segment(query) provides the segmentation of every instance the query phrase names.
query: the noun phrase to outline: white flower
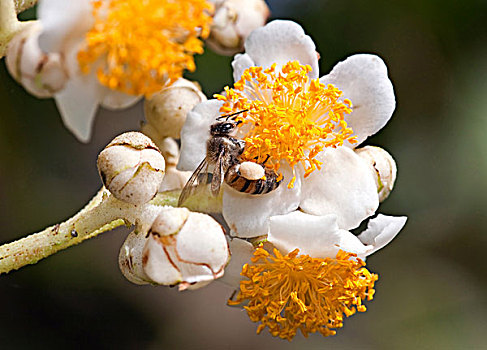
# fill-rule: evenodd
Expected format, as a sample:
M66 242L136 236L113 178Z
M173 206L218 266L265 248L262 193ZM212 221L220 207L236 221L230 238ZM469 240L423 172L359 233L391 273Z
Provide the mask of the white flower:
M313 42L298 24L288 21L274 21L254 31L248 38L245 44L246 53L235 56L233 63L235 84L235 90L227 89L225 96L219 96L224 101L210 100L197 106L189 113L181 134L182 138L181 156L178 166L181 170L193 170L205 156L209 126L215 122L215 118L233 107L237 110L248 108L250 117L263 116L268 108L275 115L280 112L279 108L296 115L296 122L303 122L302 114L309 113L314 120L323 118L336 130L328 134L335 143L328 147L324 145L330 138L311 143L301 150L306 160L278 159L272 164L285 178L279 189L264 195L253 196L238 192L227 186L223 187L223 215L228 224L238 237L253 237L266 235L269 229L270 217L277 215L285 215L299 209L306 213L321 216L334 215L339 229L348 230L356 227L365 219L375 213L379 204L376 176L369 163L355 153L352 149L381 129L391 117L395 107L395 99L392 84L387 75L387 69L383 61L375 55L365 54L354 55L337 64L330 73L317 80L318 76L318 56ZM277 109L273 104L273 95L279 93L278 88L271 90L270 85L279 80L298 91L293 100L287 89ZM303 90L312 95L311 89L323 91L327 100L315 96L317 103L305 104ZM235 137L244 138L253 125L248 124L241 128ZM281 72L282 68L299 80L297 86ZM267 75L272 76L263 87L257 80ZM288 145L287 152L301 152ZM330 114L337 118L342 117L333 125ZM286 136L279 142L279 146L288 141ZM260 108L258 113L252 114L252 108ZM262 71L251 67L262 66ZM322 149L314 150L316 144ZM291 178L294 184L288 187ZM259 77L252 80L252 74ZM290 106L284 105L288 99ZM306 125L303 132L307 132Z
M349 232L338 228L335 215L317 216L297 211L289 214L271 217L268 243L254 247L251 243L235 237L230 243L234 263L230 262L226 270L225 276L221 281L239 289L228 303L232 305L244 304L250 320L261 323L257 329L257 333L268 327L271 334L291 341L299 329L306 337L309 333L318 332L325 336L335 335L337 330L343 326L344 319L358 312L364 312L367 308L363 302L372 300L375 292L374 285L379 277L365 267L364 258L390 242L405 224L406 218L380 215L370 221L367 229L357 237Z
M80 140L85 142L89 140L94 117L99 105L111 109L124 109L134 104L144 95L150 96L167 84L181 77L185 69L192 71L195 67L193 54L202 53L203 42L197 37L206 38L209 34L211 4L204 0L188 0L177 2L166 0L101 0L97 1L87 0L66 1L62 0L39 0L38 16L42 31L39 36L38 45L43 52L50 54L59 54L68 77L67 82L54 91L48 96L44 93L35 95L41 97L54 97L65 125Z
M141 96L133 96L108 88L100 83L95 73L82 74L78 62L77 55L84 43L86 35L93 25L95 20L93 14L93 2L89 0L69 1L55 0L39 1L38 18L44 29L39 38L39 46L45 52L62 54L65 61L65 68L70 78L64 88L54 94L55 100L65 126L81 141L85 142L89 141L93 122L99 105L113 109L123 109L135 104Z

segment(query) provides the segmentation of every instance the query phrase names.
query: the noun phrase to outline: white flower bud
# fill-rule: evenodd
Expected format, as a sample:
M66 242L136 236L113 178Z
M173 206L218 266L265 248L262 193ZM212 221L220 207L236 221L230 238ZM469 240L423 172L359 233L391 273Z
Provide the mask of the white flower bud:
M157 144L166 161L166 172L163 180L159 189L160 192L173 190L182 189L193 173L190 171L181 171L176 169L179 157L179 147L176 141L172 138L168 137L163 140Z
M99 155L97 164L104 186L118 199L135 205L145 203L152 199L157 193L164 176L165 166L164 158L156 146L149 138L142 134L137 132L129 132L121 135L112 140Z
M119 257L119 267L124 276L132 283L141 285L150 283L150 278L145 275L142 264L142 252L147 241L146 233L133 231L128 236L120 250Z
M193 173L190 171L181 171L176 169L176 166L172 165L166 168L166 172L163 180L159 189L160 192L182 189L185 185Z
M241 51L246 38L253 30L264 25L269 17L270 12L264 0L213 0L215 7L215 12L211 29L210 36L207 40L207 44L216 52L223 55L233 55Z
M374 175L378 189L379 199L380 202L384 201L389 195L393 188L397 174L397 168L396 163L390 154L382 148L374 146L366 146L355 150L356 153L370 164L371 164L374 170Z
M68 79L68 74L63 64L61 57L58 53L45 53L40 50L38 43L38 38L42 30L40 23L36 22L28 26L11 40L8 46L6 54L6 62L7 68L12 77L25 88L28 92L37 97L42 98L51 97L57 92L63 89Z
M166 165L170 165L173 166L177 165L179 158L179 147L177 143L173 138L169 137L167 137L161 142L157 143L157 145L165 159L166 163Z
M164 208L156 219L149 233L141 258L144 274L154 283L165 285L179 285L179 289L197 289L222 276L226 265L229 259L229 251L223 228L212 218L205 214L191 212L184 208Z
M186 119L186 114L196 105L207 100L206 96L201 92L199 86L185 79L181 78L170 86L153 95L144 101L144 108L147 124L143 126L142 131L148 134L154 139L156 143L167 137L180 138L180 131Z

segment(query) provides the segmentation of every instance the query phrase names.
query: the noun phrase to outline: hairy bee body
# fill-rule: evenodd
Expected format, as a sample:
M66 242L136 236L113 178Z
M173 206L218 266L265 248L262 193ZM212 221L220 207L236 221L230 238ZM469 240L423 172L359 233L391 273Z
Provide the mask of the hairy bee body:
M246 177L241 174L241 167L242 161L241 156L245 147L245 141L230 136L234 131L239 123L232 120L218 121L210 126L210 137L207 142L207 150L205 159L201 162L188 181L183 189L179 198L178 206L181 206L187 198L191 196L200 185L206 185L209 181L211 191L214 196L218 195L221 185L224 181L231 187L240 192L256 195L270 192L278 187L281 181L277 181L277 174L272 170L266 168L261 164L253 163L254 166L261 167L262 176L258 178L250 178ZM203 175L206 175L206 181L202 180ZM210 174L210 166L214 167ZM208 180L210 175L211 181Z

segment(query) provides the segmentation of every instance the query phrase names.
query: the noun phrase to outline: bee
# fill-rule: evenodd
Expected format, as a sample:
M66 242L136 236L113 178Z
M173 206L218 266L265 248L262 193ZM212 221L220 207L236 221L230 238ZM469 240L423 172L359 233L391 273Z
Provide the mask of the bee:
M274 171L265 167L265 163L269 157L261 164L250 162L242 162L241 156L245 148L245 141L235 138L231 136L241 122L235 120L235 116L248 110L244 110L231 114L218 117L216 122L210 126L210 137L207 142L207 150L205 159L200 163L184 187L178 201L178 206L180 206L202 185L210 184L211 193L215 196L219 193L221 185L224 181L231 187L240 192L256 195L270 192L278 187L282 180L277 180L278 176ZM211 166L213 170L209 172Z

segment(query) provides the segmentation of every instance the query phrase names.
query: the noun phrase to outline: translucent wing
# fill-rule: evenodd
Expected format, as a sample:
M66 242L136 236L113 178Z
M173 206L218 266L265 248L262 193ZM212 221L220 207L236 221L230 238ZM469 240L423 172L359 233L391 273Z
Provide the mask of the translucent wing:
M197 189L204 185L208 184L208 178L210 175L208 172L208 168L209 164L205 156L205 158L198 166L190 178L185 185L179 197L178 206L180 206L191 196L195 193Z
M224 151L220 153L216 163L215 166L211 183L211 191L214 196L217 196L219 193L221 184L222 184L224 177L224 173L225 171L223 163L225 158L225 151Z

